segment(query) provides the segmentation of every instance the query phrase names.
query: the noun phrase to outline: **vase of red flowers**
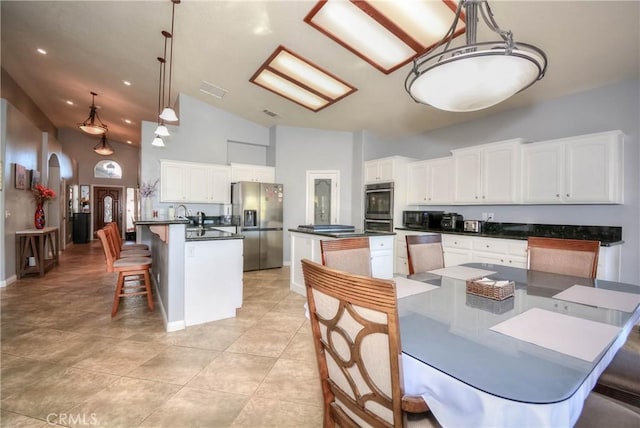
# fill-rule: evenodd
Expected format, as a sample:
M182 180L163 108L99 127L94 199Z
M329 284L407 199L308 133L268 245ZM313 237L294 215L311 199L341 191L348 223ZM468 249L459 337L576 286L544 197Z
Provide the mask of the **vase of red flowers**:
M44 208L44 204L48 201L56 197L56 195L54 191L41 184L37 184L33 190L33 193L36 204L36 208L34 216L34 224L37 229L44 229L46 222Z

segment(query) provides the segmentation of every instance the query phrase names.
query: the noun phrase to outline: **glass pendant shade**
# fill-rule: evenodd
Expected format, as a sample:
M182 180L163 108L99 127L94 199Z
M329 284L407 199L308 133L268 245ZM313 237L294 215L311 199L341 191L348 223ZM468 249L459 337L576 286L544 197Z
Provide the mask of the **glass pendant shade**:
M507 54L504 49L493 49L459 55L449 60L434 63L425 69L411 81L409 92L414 99L442 110L456 112L469 112L488 108L505 100L531 85L539 79L543 57L527 51L520 53L515 50L511 54Z
M157 136L164 137L170 136L170 134L167 128L164 124L159 124L155 131L155 133Z
M91 135L98 135L105 134L108 129L106 125L102 123L97 113L97 109L94 102L94 99L97 94L93 92L89 92L92 94L92 104L90 107L90 113L88 118L83 122L77 124L80 129L84 132Z
M178 121L178 117L173 109L169 107L165 107L162 112L159 116L162 120L169 122L174 122Z
M448 33L442 40L438 46L421 57L414 60L414 65L405 81L405 89L416 102L426 104L442 110L454 112L469 112L488 108L507 99L543 78L547 67L547 59L545 53L533 45L514 42L511 31L501 30L496 23L490 8L486 0L460 0L454 21ZM464 46L449 48L453 31L464 7L467 20L467 40ZM489 29L501 37L501 41L476 42L476 21L478 16L482 16Z
M156 135L154 139L151 144L156 147L165 147L165 145L161 137L157 135Z
M103 156L107 156L112 154L116 151L111 147L106 138L106 134L103 134L101 139L99 143L95 146L94 147L94 152L98 154Z

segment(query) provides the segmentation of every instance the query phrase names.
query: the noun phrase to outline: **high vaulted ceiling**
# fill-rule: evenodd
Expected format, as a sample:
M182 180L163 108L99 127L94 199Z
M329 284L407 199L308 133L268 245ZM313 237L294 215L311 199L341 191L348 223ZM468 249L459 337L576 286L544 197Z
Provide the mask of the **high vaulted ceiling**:
M317 1L184 1L176 6L172 103L179 91L264 126L281 125L352 131L364 129L384 137L398 137L415 134L622 80L640 77L640 1L490 1L497 22L502 28L513 30L515 40L536 45L546 52L549 62L547 74L541 81L498 106L474 113L448 113L413 102L403 89L410 64L386 75L302 21ZM159 66L156 57L162 56L164 44L161 30L170 30L172 3L168 0L156 1L1 1L1 65L58 128L74 128L88 116L91 101L90 90L98 93L99 116L109 127L109 139L113 141L151 144L140 140L140 121L157 121ZM315 113L249 82L252 75L280 44L356 87L358 91L327 108ZM222 100L199 91L203 80L229 91ZM488 40L486 25L479 23L478 40ZM37 54L36 48L46 49L47 55ZM264 109L276 113L277 117L266 115ZM122 80L129 80L133 85L125 86Z

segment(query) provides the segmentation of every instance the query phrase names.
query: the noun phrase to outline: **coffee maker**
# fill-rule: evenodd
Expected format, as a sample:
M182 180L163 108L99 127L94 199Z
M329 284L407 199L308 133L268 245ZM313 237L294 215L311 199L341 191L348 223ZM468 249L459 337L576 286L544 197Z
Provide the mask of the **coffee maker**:
M452 213L446 213L442 215L441 226L443 231L450 230L462 230L464 225L464 220L462 214Z

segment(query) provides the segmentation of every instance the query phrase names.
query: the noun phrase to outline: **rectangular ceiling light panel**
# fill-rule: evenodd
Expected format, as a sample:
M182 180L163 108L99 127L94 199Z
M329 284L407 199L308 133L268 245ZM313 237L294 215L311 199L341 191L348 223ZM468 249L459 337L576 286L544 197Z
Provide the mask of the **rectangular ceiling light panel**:
M316 112L338 101L348 95L356 91L354 87L283 47L279 46L276 50L258 70L252 77L250 81L269 90Z
M454 19L457 3L449 0L436 1L432 0L371 1L355 0L350 1L340 0L320 0L303 20L365 60L384 73L388 74L426 52L445 36ZM464 32L464 21L457 25L456 36Z

